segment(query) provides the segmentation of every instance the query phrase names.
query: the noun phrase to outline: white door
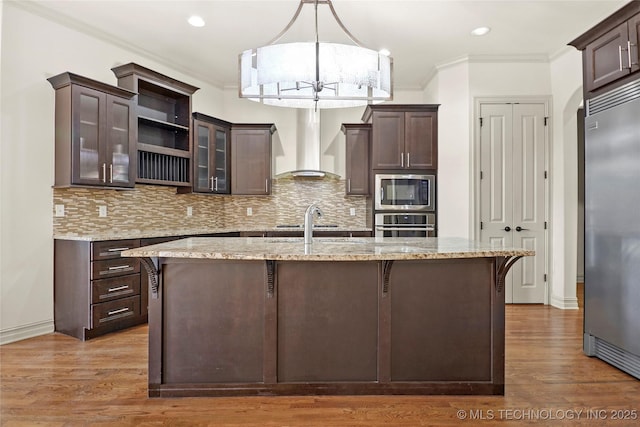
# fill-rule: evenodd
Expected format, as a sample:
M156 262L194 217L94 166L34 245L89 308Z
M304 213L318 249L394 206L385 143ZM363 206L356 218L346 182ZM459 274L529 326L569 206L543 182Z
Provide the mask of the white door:
M480 105L481 126L480 131L480 164L481 170L480 193L480 239L484 242L525 248L536 251L535 257L525 257L517 262L508 274L506 284L506 303L544 303L546 292L546 236L545 208L546 194L545 149L547 140L546 111L544 103L502 104L487 104Z

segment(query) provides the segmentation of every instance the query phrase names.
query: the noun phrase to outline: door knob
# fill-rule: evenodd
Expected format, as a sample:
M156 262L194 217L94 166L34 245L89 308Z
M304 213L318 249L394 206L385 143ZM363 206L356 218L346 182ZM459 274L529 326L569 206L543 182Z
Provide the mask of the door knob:
M507 232L510 232L511 230L512 229L508 226L507 226L503 229Z
M520 227L521 226L517 226L516 229L517 232L528 230L528 229Z

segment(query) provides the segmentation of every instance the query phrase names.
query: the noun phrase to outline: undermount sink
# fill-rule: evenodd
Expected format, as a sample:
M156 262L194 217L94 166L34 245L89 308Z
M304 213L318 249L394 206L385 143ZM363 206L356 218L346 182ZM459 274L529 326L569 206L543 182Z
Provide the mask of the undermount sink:
M314 241L325 243L354 244L361 244L370 243L366 239L347 237L333 237L335 238L327 237L314 237Z
M303 243L304 239L301 237L277 237L273 238L259 238L259 242L260 241L267 243Z
M316 243L345 244L364 244L369 242L365 239L346 237L313 237L313 242ZM274 238L264 238L262 241L266 243L304 243L304 239L296 237L276 237Z

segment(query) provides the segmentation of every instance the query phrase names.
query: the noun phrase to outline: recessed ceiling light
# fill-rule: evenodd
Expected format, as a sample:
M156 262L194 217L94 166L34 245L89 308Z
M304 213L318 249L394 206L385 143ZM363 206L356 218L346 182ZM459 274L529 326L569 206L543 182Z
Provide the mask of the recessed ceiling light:
M382 55L386 56L390 56L391 52L387 49L383 48L384 49L380 49L379 52Z
M491 31L491 28L487 27L478 27L471 31L471 34L477 36L481 36L485 35Z
M195 15L192 16L188 18L188 23L193 26L196 27L203 27L205 24L205 22L203 18L199 16Z

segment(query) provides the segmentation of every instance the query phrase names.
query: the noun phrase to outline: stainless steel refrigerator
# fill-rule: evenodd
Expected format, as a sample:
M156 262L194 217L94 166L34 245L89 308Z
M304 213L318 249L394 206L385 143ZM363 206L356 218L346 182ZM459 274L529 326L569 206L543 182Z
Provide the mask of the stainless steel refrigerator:
M584 352L590 356L595 356L640 379L640 79L587 101L585 124L585 296L584 319Z

